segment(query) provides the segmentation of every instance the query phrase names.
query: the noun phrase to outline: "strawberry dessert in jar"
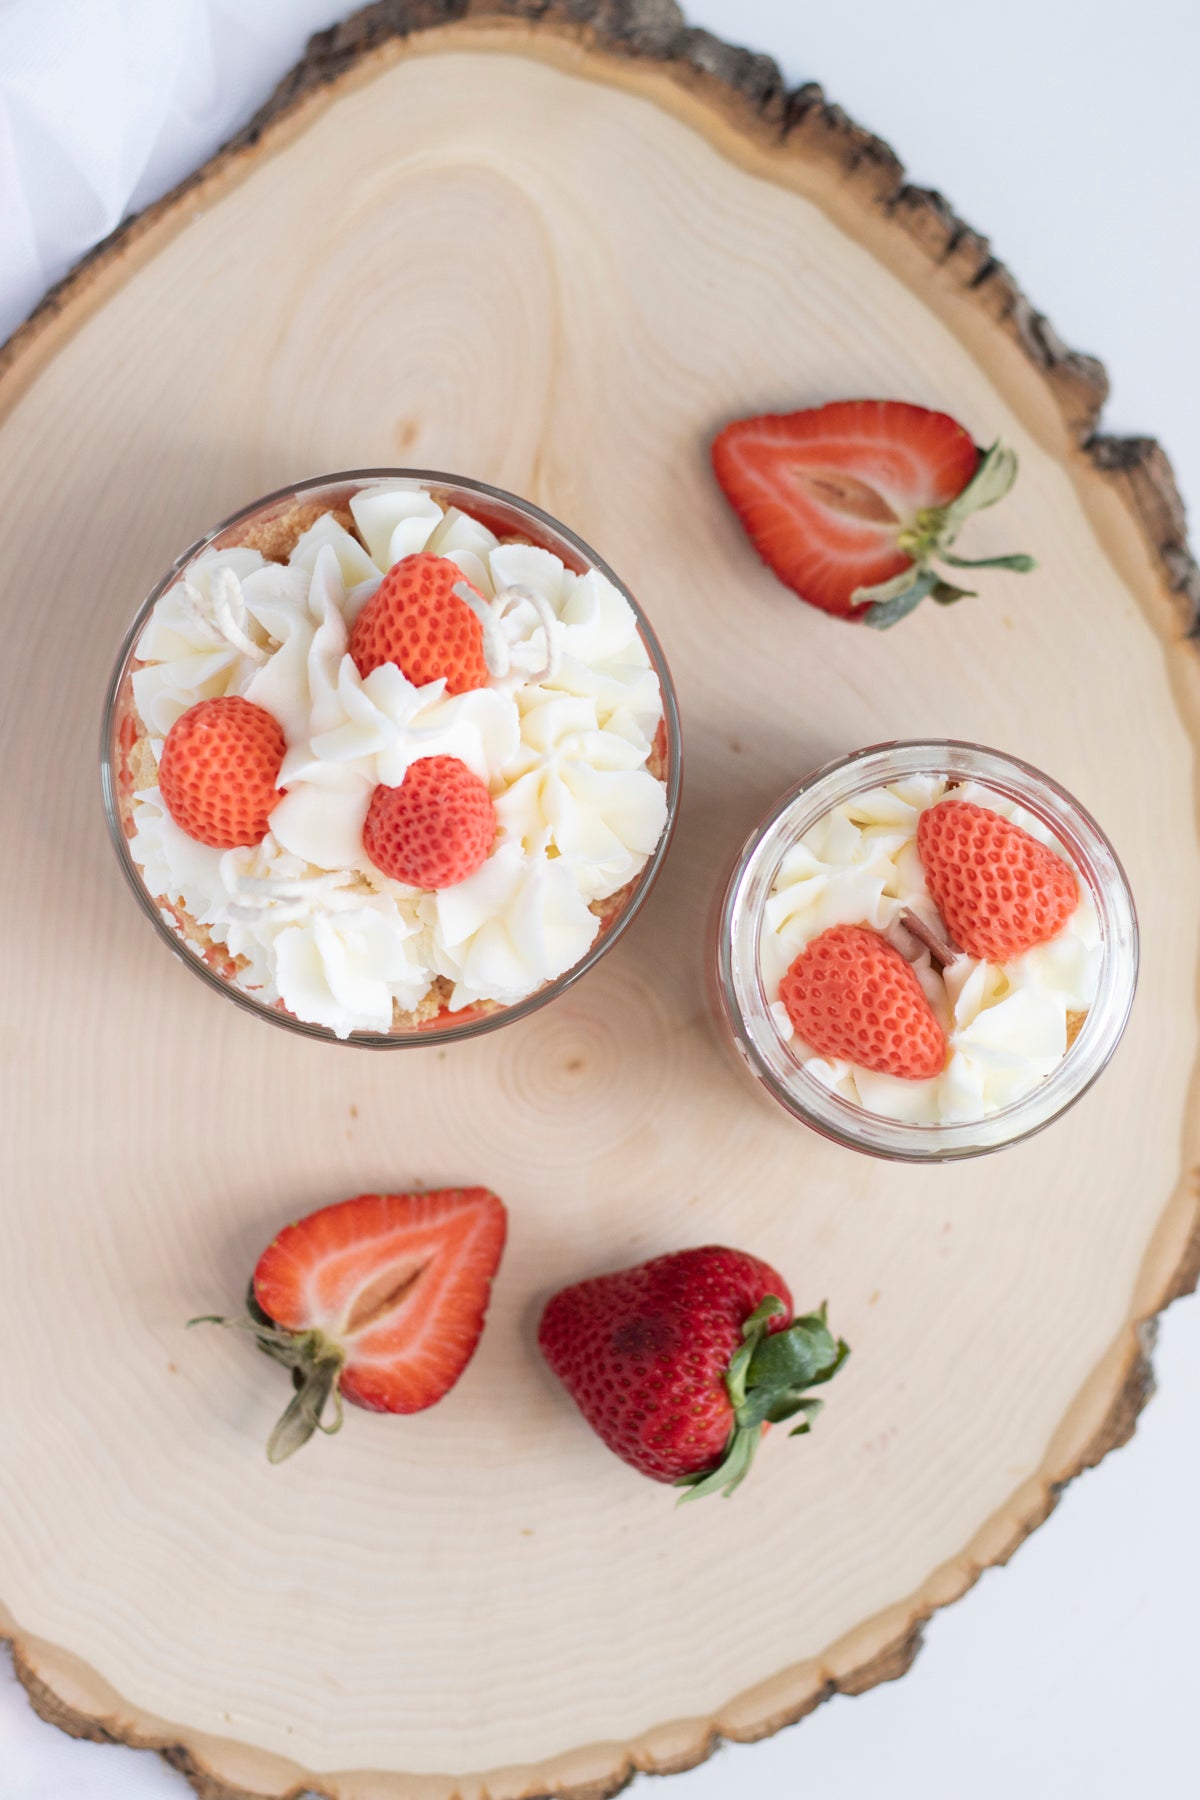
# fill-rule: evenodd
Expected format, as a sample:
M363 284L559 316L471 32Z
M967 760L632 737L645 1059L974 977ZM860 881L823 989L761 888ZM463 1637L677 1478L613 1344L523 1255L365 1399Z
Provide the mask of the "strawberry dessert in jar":
M255 502L186 551L145 602L123 646L109 690L101 752L107 820L126 875L149 917L190 966L244 1007L311 1036L376 1046L447 1042L525 1016L591 967L632 919L663 862L681 785L678 718L666 662L636 601L583 541L528 503L466 479L426 472L373 470L323 476Z
M716 965L717 1008L741 1059L766 1090L793 1115L848 1147L899 1160L936 1161L983 1154L1030 1136L1064 1112L1099 1076L1121 1037L1133 999L1139 958L1136 915L1124 872L1107 838L1087 812L1052 780L1018 759L962 742L882 744L828 765L785 795L756 829L738 857L720 909Z

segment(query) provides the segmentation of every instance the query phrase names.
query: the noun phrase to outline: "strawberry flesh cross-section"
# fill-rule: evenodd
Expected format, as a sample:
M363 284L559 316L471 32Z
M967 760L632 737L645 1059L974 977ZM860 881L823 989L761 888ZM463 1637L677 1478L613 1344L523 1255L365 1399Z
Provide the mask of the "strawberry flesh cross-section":
M319 1210L282 1230L258 1260L244 1320L212 1320L252 1333L260 1349L292 1370L296 1393L267 1446L271 1461L282 1461L318 1430L337 1430L341 1422L341 1399L377 1412L414 1413L436 1404L460 1378L479 1341L492 1283L504 1247L507 1217L501 1200L484 1188L397 1194L367 1194ZM324 1424L325 1409L332 1400L336 1408L332 1425Z
M902 401L839 401L789 414L772 414L732 421L713 441L712 458L716 477L760 556L783 583L816 608L877 627L894 624L928 595L945 605L969 593L933 568L935 558L955 568L990 566L1028 570L1032 559L1019 555L967 561L950 548L970 514L1001 499L1016 478L1016 455L998 443L982 453L968 432L950 416Z

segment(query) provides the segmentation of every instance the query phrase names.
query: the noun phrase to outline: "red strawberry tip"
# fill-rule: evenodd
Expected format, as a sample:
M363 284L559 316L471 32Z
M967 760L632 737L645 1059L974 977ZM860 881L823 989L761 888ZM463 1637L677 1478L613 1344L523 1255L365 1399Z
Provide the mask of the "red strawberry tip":
M259 1350L291 1370L295 1393L268 1438L267 1457L272 1464L280 1464L309 1441L317 1430L329 1436L338 1433L345 1419L340 1390L341 1373L346 1360L346 1350L317 1329L295 1332L277 1325L258 1303L252 1280L247 1296L245 1316L235 1318L207 1315L190 1319L187 1325L214 1324L251 1333ZM334 1409L331 1423L325 1423L323 1417L331 1400Z
M946 579L934 566L935 559L956 569L999 568L1028 573L1036 567L1035 559L1024 553L975 559L958 557L951 548L968 516L1003 499L1015 483L1018 467L1016 453L997 439L988 449L980 448L980 461L969 483L947 505L920 510L912 526L898 533L897 549L913 558L909 567L887 582L854 590L850 607L862 610L862 622L876 629L886 629L903 619L927 596L942 606L976 594Z
M783 1331L771 1332L770 1321L789 1310L779 1296L768 1294L742 1324L742 1342L731 1359L724 1379L735 1421L718 1465L680 1478L675 1485L687 1488L679 1504L719 1492L729 1498L748 1473L766 1425L802 1416L788 1436L806 1435L824 1402L807 1391L831 1380L851 1354L845 1340L834 1338L828 1327L826 1302L814 1313L797 1318Z

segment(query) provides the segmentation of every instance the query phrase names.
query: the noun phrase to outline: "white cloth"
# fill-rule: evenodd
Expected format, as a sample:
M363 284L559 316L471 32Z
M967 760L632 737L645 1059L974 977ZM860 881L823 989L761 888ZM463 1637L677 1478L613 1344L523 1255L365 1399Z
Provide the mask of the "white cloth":
M336 0L0 0L0 342L10 334L50 287L98 240L188 174L253 115L313 32L354 9Z

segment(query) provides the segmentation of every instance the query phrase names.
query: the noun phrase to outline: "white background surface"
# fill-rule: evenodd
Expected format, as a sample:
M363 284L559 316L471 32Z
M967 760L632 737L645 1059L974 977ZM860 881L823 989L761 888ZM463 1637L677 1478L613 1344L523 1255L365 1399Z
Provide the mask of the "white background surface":
M1195 71L1200 59L1200 13L1189 0L1007 0L1003 9L955 0L690 0L691 20L775 55L791 84L810 78L896 147L915 181L939 187L992 244L1068 342L1101 353L1114 383L1106 428L1161 436L1195 510L1200 509L1200 363L1196 327L1200 274L1200 138L1196 124ZM798 1728L757 1747L734 1747L662 1790L662 1800L733 1800L768 1791L838 1800L1012 1800L1125 1800L1132 1790L1162 1800L1192 1800L1200 1787L1194 1738L1200 1670L1200 1557L1196 1521L1200 1482L1200 1305L1189 1299L1170 1311L1156 1358L1160 1389L1132 1444L1068 1491L1057 1512L1005 1571L991 1571L964 1601L935 1620L912 1675L857 1700L836 1699ZM0 0L0 338L89 245L190 170L247 117L300 52L308 33L353 9L321 0ZM0 1659L0 1800L187 1800L187 1784L150 1755L71 1742L38 1722Z

